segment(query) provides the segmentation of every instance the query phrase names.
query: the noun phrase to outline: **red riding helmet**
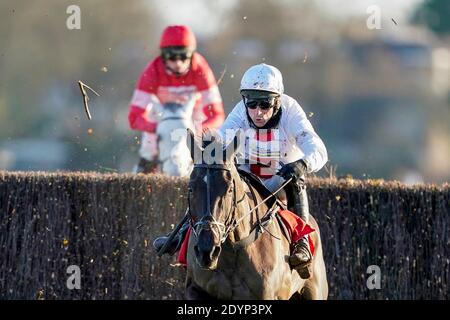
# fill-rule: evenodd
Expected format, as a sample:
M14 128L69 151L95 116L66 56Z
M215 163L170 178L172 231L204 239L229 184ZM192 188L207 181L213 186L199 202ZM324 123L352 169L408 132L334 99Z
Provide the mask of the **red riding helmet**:
M195 51L196 47L196 39L193 33L189 27L182 25L176 25L174 26L168 26L163 32L160 41L160 48L173 47L188 47Z

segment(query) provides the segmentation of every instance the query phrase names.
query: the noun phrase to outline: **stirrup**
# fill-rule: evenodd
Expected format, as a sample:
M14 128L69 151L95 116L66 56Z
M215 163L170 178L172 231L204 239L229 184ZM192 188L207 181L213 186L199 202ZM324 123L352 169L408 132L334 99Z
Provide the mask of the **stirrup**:
M185 222L174 236L163 252L159 252L164 246L171 236L173 231L165 236L161 236L156 238L153 242L153 246L159 256L166 254L173 255L178 252L182 245L187 233L189 227L189 223Z
M179 236L175 236L167 246L164 251L165 252L160 252L160 251L169 239L169 237L167 236L163 236L156 238L153 242L153 248L155 249L157 253L161 255L165 254L169 254L171 256L175 254L180 248L182 243L182 238L181 240Z
M297 243L293 244L293 248L291 256L289 258L289 262L292 268L294 268L299 274L302 279L307 279L311 277L312 273L311 263L312 261L312 254L310 250L308 241L305 241L305 239L300 239ZM304 255L308 257L308 260L299 262L300 258L297 255Z
M299 274L302 279L309 279L312 275L312 268L311 261L306 264L302 266L297 266L295 269Z

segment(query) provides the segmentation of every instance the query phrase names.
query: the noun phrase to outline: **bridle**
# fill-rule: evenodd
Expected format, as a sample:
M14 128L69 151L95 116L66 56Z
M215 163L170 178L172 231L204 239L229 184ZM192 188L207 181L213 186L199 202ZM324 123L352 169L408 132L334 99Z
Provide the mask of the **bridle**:
M236 188L236 183L234 178L232 176L233 186L233 201L231 209L223 223L216 220L212 214L211 209L211 189L209 176L211 170L223 170L231 173L231 169L234 164L235 163L229 164L195 164L193 168L206 168L206 179L207 189L206 193L207 197L207 213L197 222L193 219L190 200L190 193L188 196L188 211L189 221L194 234L197 238L201 231L205 229L213 232L217 232L210 227L216 226L219 233L218 238L220 239L220 243L223 244L227 239L230 233L234 231L243 220L245 218L251 214L263 204L273 197L293 179L291 178L284 182L277 190L260 202L254 207L236 220L234 213L238 204L244 199L237 201ZM258 216L258 223L259 229L256 229L246 238L238 242L247 244L250 243L254 235L258 236L259 230L265 229L265 225L269 223L274 216L274 212L277 211L277 206L272 206L261 220ZM274 237L278 239L277 237L271 234ZM189 194L191 191L189 188Z
M235 164L227 164L195 164L193 168L206 168L206 181L207 187L206 194L207 200L206 209L206 213L199 221L195 222L191 212L190 194L188 197L188 203L189 209L188 211L190 223L194 234L197 237L202 230L211 230L212 232L216 232L211 226L216 226L219 233L218 236L221 244L225 242L229 235L235 228L235 219L233 214L237 206L236 184L234 179L232 179L233 183L233 199L231 208L223 223L216 220L212 214L211 209L211 193L210 172L213 170L223 170L231 173L231 167ZM231 218L230 225L225 224Z

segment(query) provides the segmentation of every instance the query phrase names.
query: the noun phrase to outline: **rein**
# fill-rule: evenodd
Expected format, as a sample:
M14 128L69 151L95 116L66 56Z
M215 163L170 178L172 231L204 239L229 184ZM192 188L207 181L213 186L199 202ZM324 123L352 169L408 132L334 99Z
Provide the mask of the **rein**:
M283 188L293 179L291 178L290 178L280 187L273 193L267 197L263 200L247 213L240 218L241 219L236 220L236 226L232 229L234 230L241 221L247 216L257 209L263 204L273 197Z
M185 118L180 116L168 116L170 117L166 117L159 120L159 123L164 121L173 120L185 120Z

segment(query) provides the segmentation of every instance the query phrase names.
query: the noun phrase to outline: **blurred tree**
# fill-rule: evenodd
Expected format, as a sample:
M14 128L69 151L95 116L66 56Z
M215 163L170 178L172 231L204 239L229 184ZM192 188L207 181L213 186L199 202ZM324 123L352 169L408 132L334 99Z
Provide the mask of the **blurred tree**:
M450 135L426 131L439 120L448 127L449 116L441 111L449 106L437 102L430 86L430 41L419 43L409 42L418 35L395 31L396 38L389 36L389 30L374 31L366 28L366 16L342 20L328 15L319 4L310 0L248 0L235 2L218 21L217 33L199 38L199 51L204 54L218 78L223 74L219 86L228 113L240 98L238 89L241 75L251 65L264 62L280 67L285 81L286 93L298 99L328 147L331 161L344 172L390 178L400 164L405 163L412 167L428 167L434 170L425 176L447 178L450 172L443 167L437 171L433 159L442 164L442 159L435 156ZM136 155L140 133L128 129L127 117L128 105L136 81L143 68L158 52L158 37L164 26L162 20L166 9L186 20L188 14L170 5L156 5L157 1L82 0L75 2L81 8L81 30L68 30L66 8L74 3L68 0L54 1L37 0L32 2L5 0L0 2L0 141L7 138L34 137L59 139L74 147L70 169L124 168L121 158ZM447 30L448 1L427 1L419 12L432 8L440 30ZM87 120L76 80L82 80L102 95L91 100L92 121ZM221 6L219 2L205 0L203 8L214 19Z
M16 136L37 135L39 126L32 123L44 121L52 112L65 111L71 104L69 100L64 105L45 106L46 98L59 91L63 94L69 92L68 98L78 96L77 80L82 80L92 85L100 91L104 91L114 84L133 86L137 75L123 72L135 68L136 72L147 62L150 56L149 52L158 36L157 32L159 20L146 1L133 1L129 3L118 0L106 1L76 1L81 10L81 30L69 30L66 26L66 19L70 16L65 11L72 1L60 1L50 4L42 0L30 2L2 1L0 5L0 33L1 41L0 64L1 68L0 79L0 91L6 107L10 109L11 118L2 123L4 134L9 130Z
M424 138L433 122L429 115L430 105L436 106L434 113L442 118L442 108L430 95L430 44L411 41L412 34L400 34L396 31L395 37L390 37L389 30L377 32L366 28L366 17L362 16L344 20L331 17L313 1L267 0L249 0L237 2L227 21L221 22L224 26L207 47L209 56L217 63L227 67L227 73L220 86L228 113L240 98L238 89L240 78L245 70L251 65L263 62L277 66L282 71L286 93L298 100L328 147L331 163L337 165L341 174L350 172L359 177L379 177L392 178L401 164L407 164L417 170L422 170L423 155L428 143ZM442 169L438 169L443 180L449 175ZM432 177L431 172L426 172L425 177Z
M437 34L441 36L445 36L450 35L450 21L449 17L450 13L450 1L446 0L427 0L414 12L412 19L413 22L425 25L430 29Z

